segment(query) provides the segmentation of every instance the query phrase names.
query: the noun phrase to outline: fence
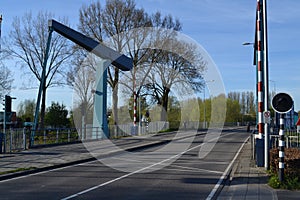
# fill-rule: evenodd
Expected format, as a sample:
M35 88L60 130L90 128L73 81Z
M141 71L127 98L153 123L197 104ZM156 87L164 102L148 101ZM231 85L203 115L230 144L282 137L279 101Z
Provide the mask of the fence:
M7 129L5 134L6 135L2 134L2 139L0 147L0 153L5 152L14 152L19 151L30 148L30 140L31 130L26 128L22 128L20 129ZM42 131L36 131L34 139L34 142L33 146L41 145L45 145L65 143L79 141L79 138L76 129L46 129Z
M19 151L25 149L26 149L26 138L25 129L8 129L5 134L1 133L1 136L0 153L4 152L10 152Z
M20 129L10 129L6 130L6 134L2 139L2 144L0 141L0 152L13 152L22 150L27 149L31 146L45 145L58 144L80 141L80 140L99 139L103 139L103 134L101 128L97 127L92 127L91 125L87 125L80 130L72 129L48 129L36 131L33 145L30 144L31 130L26 128ZM177 123L161 121L157 121L153 122L145 123L138 124L135 128L132 123L119 125L109 125L109 135L111 139L114 139L134 135L144 135L153 133L157 133L163 131L174 128L179 128L183 130L188 129L200 129L207 128L208 123L204 124L203 122L189 122ZM299 134L297 135L290 134L288 138L288 144L291 146L299 145ZM227 125L237 125L235 124L224 124Z
M40 130L35 132L34 143L34 145L38 145L57 144L73 142L81 140L80 139L78 135L77 131L74 127L73 129L48 129ZM28 130L26 135L30 136L30 130Z
M286 143L285 147L287 148L298 147L299 149L300 145L300 133L295 130L285 130L285 143ZM270 135L270 140L271 146L269 147L273 148L277 148L279 143L279 135L277 134L273 134L275 135Z
M164 131L168 129L169 129L169 122L159 121L155 121L157 122L143 123L142 123L134 127L132 123L116 125L109 125L108 129L109 131L109 137L112 139L129 136L136 135L143 135L152 133L156 133L160 131ZM100 139L103 137L101 129L98 127L93 127L90 125L86 125L83 129L79 131L79 136L82 140L93 139Z

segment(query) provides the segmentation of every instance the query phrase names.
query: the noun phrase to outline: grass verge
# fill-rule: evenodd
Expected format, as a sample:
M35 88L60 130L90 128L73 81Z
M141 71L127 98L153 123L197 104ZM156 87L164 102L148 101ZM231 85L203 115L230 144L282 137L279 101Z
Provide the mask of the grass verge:
M36 169L36 167L30 167L28 168L20 168L12 170L1 172L0 171L0 175L3 175L13 173L25 171Z

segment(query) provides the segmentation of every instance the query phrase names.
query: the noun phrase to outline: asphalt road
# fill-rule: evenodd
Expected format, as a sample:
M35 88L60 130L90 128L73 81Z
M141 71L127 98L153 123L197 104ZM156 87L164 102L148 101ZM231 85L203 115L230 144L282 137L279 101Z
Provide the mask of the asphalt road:
M196 136L190 146L186 149L178 151L184 144L188 143L188 138L181 139L176 141L177 146L164 149L165 145L138 150L135 152L117 154L112 157L98 158L103 162L95 161L39 173L0 182L0 199L105 199L173 199L205 199L215 192L221 179L228 168L239 149L249 135L250 134L243 131L230 130L222 132L221 136L216 144L210 152L203 158L199 158L199 150L203 146L204 134ZM207 143L214 143L210 139ZM142 155L140 160L139 155Z

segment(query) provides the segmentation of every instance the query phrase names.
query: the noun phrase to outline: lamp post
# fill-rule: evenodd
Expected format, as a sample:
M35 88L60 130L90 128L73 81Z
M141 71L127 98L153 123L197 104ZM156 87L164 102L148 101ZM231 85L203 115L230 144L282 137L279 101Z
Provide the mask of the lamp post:
M267 5L266 0L263 0L263 37L264 45L263 43L264 49L263 53L264 67L264 90L265 88L264 95L264 110L265 112L269 112L269 98L268 100L269 94L269 82L268 63L268 46L267 27ZM265 123L264 131L265 135L265 161L264 165L266 170L270 169L269 168L269 132L270 128L268 123L266 121Z
M203 99L204 105L204 129L206 129L206 108L205 99L205 95L206 85L211 82L214 82L214 80L208 80L210 81L205 81L204 84L204 101Z

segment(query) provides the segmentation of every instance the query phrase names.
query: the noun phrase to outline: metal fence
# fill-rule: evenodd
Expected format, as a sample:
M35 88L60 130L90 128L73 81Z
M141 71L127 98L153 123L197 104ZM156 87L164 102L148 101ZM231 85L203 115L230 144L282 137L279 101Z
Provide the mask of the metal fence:
M300 148L300 133L295 130L285 130L285 147L288 148L296 147ZM275 134L270 135L270 140L271 146L269 147L273 148L277 148L279 144L279 134L278 136L276 129L274 132Z
M92 127L92 125L86 125L84 128L76 130L77 129L47 129L36 131L34 139L33 144L31 144L31 130L27 128L17 129L7 129L5 135L0 134L0 153L5 152L14 152L23 150L33 146L45 145L60 144L80 141L82 140L99 139L103 139L103 133L100 127ZM144 135L154 133L162 132L172 128L169 122L161 121L155 121L157 122L141 123L134 127L132 123L119 125L109 125L109 139L115 139L128 136L137 135ZM207 128L207 124L199 122L185 122L174 124L179 128L184 130L189 129L200 129ZM295 135L291 134L288 137L288 142L289 146L299 146L299 134ZM278 143L275 138L274 144Z
M80 139L78 135L77 131L75 128L69 129L71 128L67 129L63 128L65 129L48 129L40 130L35 132L34 143L33 145L39 145L56 144L67 143L79 141ZM30 136L30 129L26 135Z
M34 139L34 143L31 145L30 134L31 136L31 130L26 128L23 128L19 129L7 129L4 135L2 132L0 139L0 153L13 152L19 151L27 149L31 146L45 145L58 144L79 141L78 133L77 133L76 129L47 129L40 131L36 131Z
M18 151L26 149L26 138L25 129L7 129L5 133L1 133L0 146L0 153L11 152Z
M31 130L27 128L17 129L7 129L4 134L0 134L0 153L3 153L21 151L27 149L31 147L42 145L46 145L61 144L80 141L82 140L97 139L103 139L103 134L101 128L86 125L84 129L80 130L72 129L48 129L40 130L36 131L34 137L33 144L31 144ZM169 129L169 122L156 121L158 122L153 122L141 124L135 127L131 124L126 124L114 126L114 125L109 126L109 136L113 139L127 136L136 135L143 135L151 133L155 133Z
M168 129L169 129L169 122L160 121L156 121L156 122L145 123L137 124L138 125L134 127L132 123L116 125L109 125L108 129L109 131L109 138L114 139L128 136L139 135L143 135L152 133L156 133L160 131L164 131ZM83 129L79 131L78 135L82 140L95 139L99 139L103 138L103 134L101 129L98 127L93 127L90 125L86 125Z

